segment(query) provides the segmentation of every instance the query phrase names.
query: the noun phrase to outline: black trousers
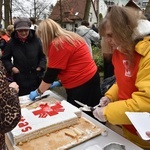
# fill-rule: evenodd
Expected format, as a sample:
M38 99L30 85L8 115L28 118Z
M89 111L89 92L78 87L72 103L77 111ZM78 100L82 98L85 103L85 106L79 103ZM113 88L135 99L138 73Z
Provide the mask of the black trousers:
M96 73L89 81L82 85L75 88L70 89L66 89L67 97L67 101L71 103L72 104L77 107L81 107L81 106L77 104L74 100L77 100L83 103L88 105L89 106L94 106L98 104L99 104L99 102L101 97L100 82L100 77L98 72L96 72ZM84 112L87 113L89 115L93 117L93 116L92 112Z

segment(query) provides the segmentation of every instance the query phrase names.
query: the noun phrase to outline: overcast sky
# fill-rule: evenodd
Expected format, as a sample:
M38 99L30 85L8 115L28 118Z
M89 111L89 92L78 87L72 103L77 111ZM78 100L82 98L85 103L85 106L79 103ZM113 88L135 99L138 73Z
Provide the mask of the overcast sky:
M23 2L24 6L23 6L25 10L29 11L30 12L30 11L33 11L33 6L31 6L31 2L32 2L32 0L29 1L26 1L26 0L18 0L19 2ZM22 15L27 17L30 17L29 14L22 14L21 12L18 11L17 13L16 11L13 12L12 10L12 15L13 17L15 16L16 18L18 16L22 17ZM43 0L37 0L48 4L49 6L51 4L55 5L57 1L57 0L44 0L44 1ZM44 1L45 1L45 2Z
M24 6L24 9L27 10L28 14L23 14L19 12L12 12L12 16L14 17L15 15L15 17L19 16L22 17L22 15L28 17L30 17L30 13L33 14L33 6L31 5L31 1L33 0L27 0L29 1L25 0L18 0L16 1L23 2ZM104 0L99 0L99 10L101 14L102 12L103 16L106 12L107 8L104 7L107 7L103 5L105 5ZM54 6L57 2L57 0L37 0L35 1L40 1L44 3L47 3L47 5L53 4ZM116 3L114 4L119 4L121 6L126 4L128 0L106 0L109 1L113 1ZM47 15L49 10L48 9L43 10L47 12L46 13ZM136 0L134 1L138 1L140 0ZM33 2L32 3L33 5Z

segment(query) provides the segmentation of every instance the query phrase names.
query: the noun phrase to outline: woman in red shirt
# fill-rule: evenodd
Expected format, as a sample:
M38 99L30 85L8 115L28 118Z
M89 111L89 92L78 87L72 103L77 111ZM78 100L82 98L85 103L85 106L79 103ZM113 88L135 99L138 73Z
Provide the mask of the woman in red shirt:
M38 96L46 91L58 77L61 83L66 90L67 96L67 101L71 103L76 106L80 106L73 101L76 100L91 106L95 106L99 101L101 96L100 85L100 79L99 74L97 70L97 67L89 52L88 47L84 39L77 34L73 32L68 31L60 27L57 23L50 19L46 19L41 22L38 27L36 31L42 42L44 52L48 59L48 63L47 70L43 79L38 89L30 93L30 99L34 100Z

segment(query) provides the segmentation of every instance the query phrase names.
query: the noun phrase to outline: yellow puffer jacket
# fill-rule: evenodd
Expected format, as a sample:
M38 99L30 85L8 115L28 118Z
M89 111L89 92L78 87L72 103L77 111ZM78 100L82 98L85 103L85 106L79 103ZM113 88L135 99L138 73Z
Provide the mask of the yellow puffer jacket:
M146 37L136 45L135 49L141 56L141 58L139 64L139 69L137 73L137 77L135 83L136 88L137 86L138 91L132 93L132 97L127 102L126 98L125 100L118 100L118 88L117 84L115 84L106 92L105 96L109 97L112 101L112 103L109 103L104 111L104 114L108 121L112 124L116 125L131 124L131 123L125 114L126 111L133 112L150 112L150 36L148 36ZM127 138L134 143L144 148L150 148L150 143L147 142L143 140L138 136L134 135L124 128L123 127L124 134L126 138Z

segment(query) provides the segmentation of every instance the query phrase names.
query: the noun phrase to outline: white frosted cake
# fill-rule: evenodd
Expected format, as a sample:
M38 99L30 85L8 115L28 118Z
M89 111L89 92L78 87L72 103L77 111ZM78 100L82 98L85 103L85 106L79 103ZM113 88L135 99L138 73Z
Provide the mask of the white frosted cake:
M72 125L76 124L78 120L78 117L81 117L81 110L67 102L67 101L64 100L60 102L56 102L55 104L51 105L47 103L43 103L39 104L39 107L32 109L23 108L21 109L22 117L20 121L16 127L9 133L9 136L15 145L19 144L20 143L26 142L36 138L50 133Z

